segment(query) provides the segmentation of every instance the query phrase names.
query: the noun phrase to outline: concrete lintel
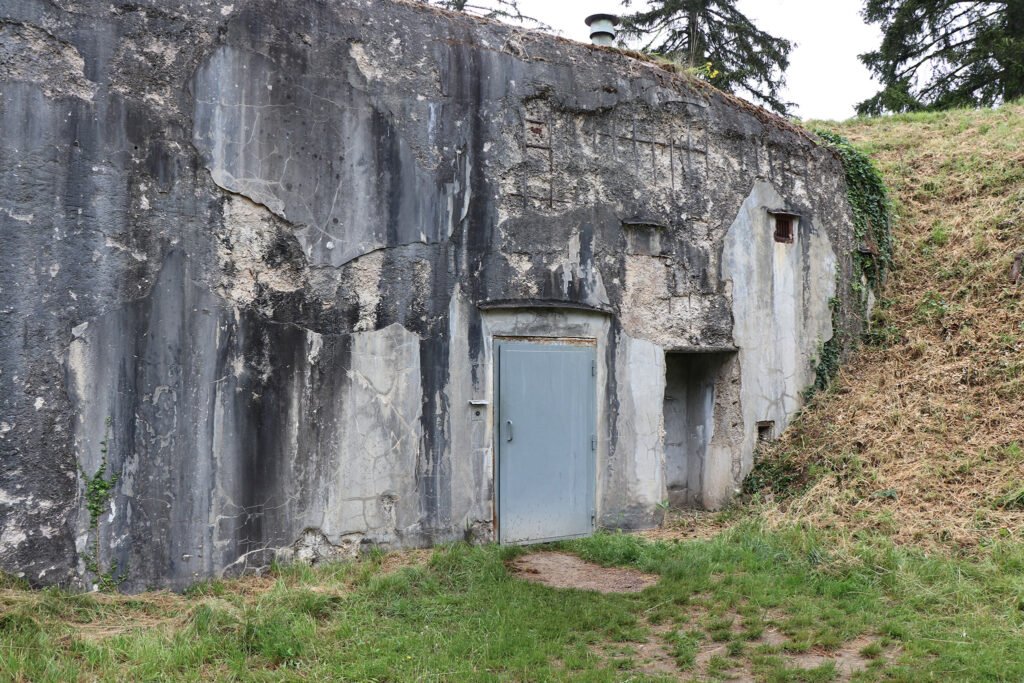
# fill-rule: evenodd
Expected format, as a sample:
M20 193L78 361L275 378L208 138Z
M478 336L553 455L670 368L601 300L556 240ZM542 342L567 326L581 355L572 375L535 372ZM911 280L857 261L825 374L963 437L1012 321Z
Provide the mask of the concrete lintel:
M665 347L665 353L699 353L703 354L724 353L734 353L739 351L739 348L735 346L678 346L674 347Z
M611 316L615 312L607 308L580 303L560 300L532 300L500 300L478 303L478 308L482 311L498 310L535 309L566 309L586 311Z

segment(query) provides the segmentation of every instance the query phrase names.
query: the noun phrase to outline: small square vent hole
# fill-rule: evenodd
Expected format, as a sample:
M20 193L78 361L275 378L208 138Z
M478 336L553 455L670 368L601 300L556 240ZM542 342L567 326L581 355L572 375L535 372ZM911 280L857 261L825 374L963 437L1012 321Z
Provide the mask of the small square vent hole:
M775 437L775 421L761 421L757 423L757 439L758 445L770 443Z
M770 212L774 229L774 241L782 243L792 243L794 239L796 224L799 217L795 214L786 212Z

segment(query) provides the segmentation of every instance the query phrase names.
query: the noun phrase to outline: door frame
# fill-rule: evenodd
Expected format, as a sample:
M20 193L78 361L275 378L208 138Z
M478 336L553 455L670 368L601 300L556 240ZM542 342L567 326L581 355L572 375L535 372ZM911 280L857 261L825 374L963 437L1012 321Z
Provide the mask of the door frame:
M488 508L491 536L494 541L499 541L497 450L494 439L497 395L495 388L497 374L494 345L496 339L534 337L543 339L560 338L596 340L597 375L596 380L596 425L597 447L595 458L595 491L596 527L600 528L605 506L607 469L611 439L610 395L615 352L613 325L614 316L611 311L564 302L546 301L501 301L476 305L480 317L483 346L481 356L478 400L474 407L485 406L482 427L476 447L487 450L483 462L488 489L481 502Z
M591 536L597 529L598 486L597 467L601 441L600 428L602 407L599 401L600 393L600 372L601 364L599 358L600 345L597 337L566 337L554 336L495 334L491 338L493 364L492 377L492 409L493 420L491 432L492 448L493 496L492 501L494 536L497 543L504 544L500 507L501 493L500 438L502 419L500 412L500 349L505 344L529 344L583 347L593 349L595 365L592 384L594 393L594 446L584 451L590 454L587 460L587 493L590 505L590 519L589 530L585 533L510 543L517 544L543 543Z

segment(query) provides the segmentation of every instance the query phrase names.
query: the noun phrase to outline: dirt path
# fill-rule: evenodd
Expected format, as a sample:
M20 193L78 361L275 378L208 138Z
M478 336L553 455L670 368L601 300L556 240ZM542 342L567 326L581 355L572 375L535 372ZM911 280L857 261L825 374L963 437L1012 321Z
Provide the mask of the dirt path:
M539 552L520 557L512 561L509 566L513 574L523 579L555 588L589 590L604 593L620 593L639 592L657 583L659 577L632 569L616 567L605 567L587 562L573 554L557 552Z
M654 622L641 615L639 621L648 631L647 641L639 643L601 642L590 647L594 655L619 671L631 671L656 678L705 681L724 680L753 683L771 676L766 670L811 670L832 666L833 681L850 681L853 676L870 668L876 659L891 660L895 653L892 648L882 648L873 637L861 636L830 650L795 651L781 625L785 615L765 614L762 628L750 636L745 633L739 612L715 613L713 621L727 624L725 636L705 632L713 605L708 605L709 596L694 596L694 601L679 614L679 620ZM657 583L659 577L628 568L599 566L566 552L537 552L519 557L509 563L510 572L522 579L554 588L616 593L639 592ZM689 648L679 646L682 641L692 642Z

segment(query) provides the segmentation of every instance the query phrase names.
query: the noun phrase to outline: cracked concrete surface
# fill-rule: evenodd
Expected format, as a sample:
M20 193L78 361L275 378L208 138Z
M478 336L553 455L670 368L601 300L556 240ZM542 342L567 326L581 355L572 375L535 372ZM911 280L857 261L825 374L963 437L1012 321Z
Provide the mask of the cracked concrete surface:
M183 0L112 5L98 0L16 0L0 10L0 185L0 230L5 238L0 291L0 567L40 584L90 585L84 554L99 541L101 568L117 566L126 590L183 586L202 577L258 571L276 557L314 561L350 555L365 545L420 546L463 538L488 541L494 534L493 336L503 334L590 338L598 350L597 520L604 525L635 529L656 524L680 457L700 459L686 476L690 502L713 507L726 501L750 466L758 420L784 424L798 407L817 345L833 333L827 302L851 276L852 229L839 160L790 124L689 80L609 51L389 0L248 0L227 6ZM665 450L666 353L710 350L730 355L705 396L703 454ZM105 440L109 472L119 476L95 530L90 528L83 480L99 470ZM797 241L783 248L770 241L766 211L778 205L802 214ZM854 332L859 321L844 317L838 324Z
M301 75L290 71L287 51L276 61L255 50L223 45L200 65L193 82L195 97L193 140L217 185L244 195L300 228L295 233L312 263L339 266L370 251L399 244L440 241L444 206L431 177L421 167L399 129L386 111L376 106L364 87L351 85L349 71L361 61L340 55L332 59L314 60ZM388 170L384 173L367 172L378 163ZM367 63L364 52L356 48L354 54L363 56L363 69Z

